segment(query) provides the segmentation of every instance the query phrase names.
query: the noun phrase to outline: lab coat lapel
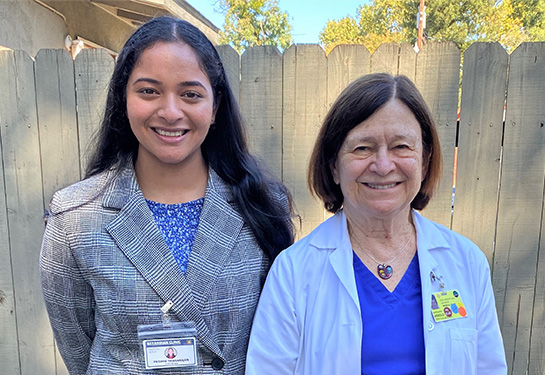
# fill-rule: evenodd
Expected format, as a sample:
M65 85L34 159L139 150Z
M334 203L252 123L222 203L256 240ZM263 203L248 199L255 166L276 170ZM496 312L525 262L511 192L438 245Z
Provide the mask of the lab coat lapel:
M450 247L443 237L441 233L433 226L426 225L425 220L419 213L413 210L412 214L417 236L417 252L419 263L421 284L423 312L424 322L433 320L431 313L431 299L432 293L440 291L439 286L439 281L432 281L432 274L439 275L441 274L438 263L433 254L434 251L444 251Z
M164 240L160 231L154 222L153 217L137 184L134 172L130 169L113 182L106 193L103 202L106 207L121 209L119 214L108 224L106 228L120 249L133 264L149 284L165 302L170 300L174 303L170 311L175 314L182 321L194 321L197 327L199 339L209 347L215 354L221 355L221 351L214 341L198 307L195 302L194 297L185 277Z
M312 241L312 245L322 248L334 249L329 257L330 263L337 276L359 310L360 308L359 299L355 282L355 278L353 266L353 254L352 247L348 233L345 215L342 210L333 217L329 219L326 226L322 226L317 234Z

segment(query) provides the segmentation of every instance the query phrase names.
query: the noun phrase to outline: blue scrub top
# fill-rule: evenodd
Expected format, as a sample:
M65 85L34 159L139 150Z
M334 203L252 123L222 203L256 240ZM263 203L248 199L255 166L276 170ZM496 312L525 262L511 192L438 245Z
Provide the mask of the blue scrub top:
M425 374L425 356L421 286L418 259L416 253L406 272L393 292L389 291L378 279L361 261L354 252L353 261L357 289L360 303L363 327L361 363L362 375L382 375L387 374L406 375Z

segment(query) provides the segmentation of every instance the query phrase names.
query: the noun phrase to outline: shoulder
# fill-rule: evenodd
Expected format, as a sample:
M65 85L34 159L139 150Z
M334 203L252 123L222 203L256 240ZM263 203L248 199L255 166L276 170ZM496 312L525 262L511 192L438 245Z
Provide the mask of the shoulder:
M112 170L105 171L73 184L63 189L56 192L53 196L50 203L50 209L52 214L57 214L79 207L95 200L102 196L106 188L113 179L116 172Z
M470 262L475 262L488 265L487 257L476 244L468 238L438 223L434 222L415 212L414 217L417 230L419 247L422 244L430 250L443 249L447 251L439 251L434 253L443 254L449 258L460 259L466 259Z
M303 267L315 267L321 263L328 262L329 256L332 252L339 248L343 239L343 228L344 218L342 213L338 213L325 221L319 225L310 233L296 242L278 255L276 262L293 264L296 268Z

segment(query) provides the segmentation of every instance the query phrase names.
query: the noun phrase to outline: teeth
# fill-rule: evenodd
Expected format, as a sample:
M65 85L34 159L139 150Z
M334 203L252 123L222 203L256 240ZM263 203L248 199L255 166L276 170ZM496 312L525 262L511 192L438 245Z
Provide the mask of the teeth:
M379 189L379 190L392 188L392 187L396 186L396 183L394 183L386 185L381 185L368 183L367 185L372 188L375 189Z
M165 136L174 137L181 136L187 132L187 130L171 132L155 128L154 131L163 136Z

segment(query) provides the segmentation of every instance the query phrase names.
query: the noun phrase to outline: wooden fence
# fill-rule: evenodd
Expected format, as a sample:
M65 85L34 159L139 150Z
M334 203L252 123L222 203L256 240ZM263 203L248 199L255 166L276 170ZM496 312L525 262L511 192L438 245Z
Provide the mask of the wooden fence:
M308 157L320 124L333 100L350 81L366 73L383 71L404 74L414 80L430 106L437 121L443 149L444 173L440 190L424 213L427 217L451 227L476 242L489 259L499 317L504 339L510 374L545 374L545 255L540 251L545 244L541 236L544 214L545 146L545 43L524 43L510 55L497 43L474 43L463 55L463 76L460 72L462 55L452 43L428 43L417 55L409 45L383 44L372 56L364 46L339 46L327 57L319 45L293 45L282 54L274 47L249 48L241 57L229 46L219 46L234 91L238 93L252 149L266 160L271 168L287 185L293 194L303 221L302 234L306 234L326 217L324 210L308 193L305 179ZM101 50L84 50L74 62L63 50L41 50L34 60L22 51L4 51L0 53L0 238L0 356L1 372L7 375L66 374L55 346L42 300L38 270L39 253L44 226L42 215L53 192L79 179L85 166L87 146L100 121L107 85L114 63L110 55ZM458 172L454 210L451 209L453 164L456 143L458 147ZM461 98L460 124L457 128L457 112Z

